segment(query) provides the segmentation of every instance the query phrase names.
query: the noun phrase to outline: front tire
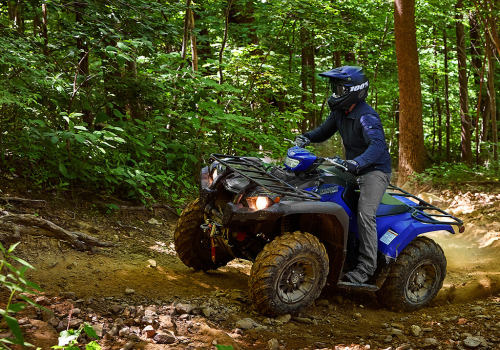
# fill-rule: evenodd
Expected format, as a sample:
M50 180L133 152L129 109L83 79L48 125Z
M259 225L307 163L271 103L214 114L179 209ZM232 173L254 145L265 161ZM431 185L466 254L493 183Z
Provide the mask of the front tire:
M204 223L204 216L199 204L199 198L187 205L181 214L174 235L174 240L175 248L179 258L186 266L191 267L196 270L203 270L201 271L214 270L225 265L233 259L229 254L218 247L216 249L216 262L212 262L211 249L211 245L210 238L200 226Z
M325 248L316 237L308 233L296 232L286 234L278 237L264 247L257 257L252 267L250 277L250 295L258 312L271 316L296 312L312 303L320 294L325 285L329 271L329 260Z
M377 293L378 300L384 305L397 311L415 311L427 305L434 299L441 288L446 274L446 268L447 262L442 248L430 238L421 236L412 241L401 253L397 259L381 289Z

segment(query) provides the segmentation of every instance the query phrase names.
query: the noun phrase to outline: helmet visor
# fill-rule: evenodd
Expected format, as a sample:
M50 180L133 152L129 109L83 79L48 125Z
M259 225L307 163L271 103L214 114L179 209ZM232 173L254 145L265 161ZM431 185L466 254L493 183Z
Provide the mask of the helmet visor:
M349 88L337 82L333 81L330 82L330 84L333 98L339 98L348 93L349 92Z

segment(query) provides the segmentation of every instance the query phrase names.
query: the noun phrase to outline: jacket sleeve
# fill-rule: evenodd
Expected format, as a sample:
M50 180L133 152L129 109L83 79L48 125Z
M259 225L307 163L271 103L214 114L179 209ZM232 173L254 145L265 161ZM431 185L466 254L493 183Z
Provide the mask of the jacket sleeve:
M376 115L366 114L360 118L362 133L364 140L368 146L364 153L354 159L359 165L361 169L373 164L387 148L383 127L381 121Z
M305 133L303 135L310 139L312 143L317 143L325 141L335 134L338 130L334 114L333 115L333 111L330 115L320 126L313 130Z

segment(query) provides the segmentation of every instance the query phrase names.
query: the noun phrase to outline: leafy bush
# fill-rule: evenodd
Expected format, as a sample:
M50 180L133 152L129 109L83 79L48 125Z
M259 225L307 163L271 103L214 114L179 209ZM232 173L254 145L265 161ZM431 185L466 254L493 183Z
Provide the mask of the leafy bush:
M3 254L3 257L0 261L0 286L8 289L10 293L5 310L0 308L0 313L1 319L5 322L15 338L6 338L0 339L0 349L10 349L8 345L16 344L24 346L33 346L25 341L18 322L14 315L25 308L29 304L48 311L23 294L37 294L37 291L41 291L40 287L36 284L26 279L25 274L28 269L35 269L32 265L22 259L17 257L12 254L19 243L13 244L7 251L0 242L0 250ZM17 294L27 303L12 303L13 298ZM19 263L23 266L18 269L12 264L15 262Z
M437 185L448 185L452 182L471 181L482 181L487 180L500 181L499 177L498 168L492 165L488 167L480 166L469 167L463 163L447 163L445 162L426 169L422 174L414 174L412 180L421 183L431 183Z
M89 324L85 323L85 326L81 326L78 330L69 329L61 332L60 335L57 346L53 346L52 349L75 350L80 350L78 343L78 338L83 330L88 336L94 338L99 339L94 329ZM95 341L92 341L85 345L85 350L101 350L101 346Z

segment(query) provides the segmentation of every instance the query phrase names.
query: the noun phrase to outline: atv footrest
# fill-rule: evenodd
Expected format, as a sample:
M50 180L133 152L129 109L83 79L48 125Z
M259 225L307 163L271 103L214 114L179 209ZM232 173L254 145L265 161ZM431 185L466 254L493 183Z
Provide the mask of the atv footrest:
M378 289L380 288L375 285L367 284L360 284L348 282L339 282L338 285L339 288L348 289L354 289L359 290L370 291L374 292L380 290Z

